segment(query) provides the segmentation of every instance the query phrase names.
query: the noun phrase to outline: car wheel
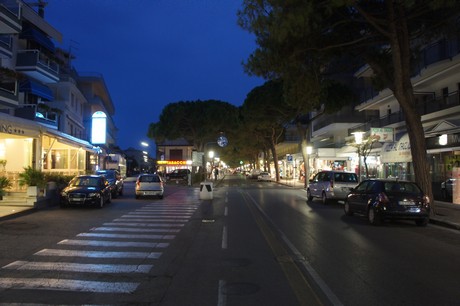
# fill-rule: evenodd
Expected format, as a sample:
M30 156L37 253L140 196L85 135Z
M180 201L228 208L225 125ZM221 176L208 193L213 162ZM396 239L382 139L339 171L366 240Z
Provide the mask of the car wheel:
M62 208L66 208L69 206L65 203L62 203L61 201L60 206Z
M325 192L323 192L322 195L322 202L323 204L327 204L328 202L328 200Z
M313 199L313 195L312 197L311 193L309 189L307 189L307 199L308 201L312 201Z
M112 198L117 198L118 192L116 189L115 192L112 192L111 195Z
M419 226L425 226L429 223L429 219L427 218L422 218L424 219L419 219L415 220L416 225Z
M159 199L163 199L164 196L163 195L159 195Z
M139 199L140 196L139 195L135 195L135 199Z
M371 225L380 225L382 220L378 213L376 212L375 208L371 206L370 208L369 206L367 217L368 215L368 220Z
M345 215L350 216L354 215L353 214L353 213L350 208L350 206L347 200L345 200L344 207L344 209Z

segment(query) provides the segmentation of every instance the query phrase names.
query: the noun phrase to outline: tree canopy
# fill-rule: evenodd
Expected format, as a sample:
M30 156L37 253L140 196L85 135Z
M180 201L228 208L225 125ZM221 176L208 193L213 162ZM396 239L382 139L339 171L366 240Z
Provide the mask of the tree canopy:
M421 47L440 35L449 33L449 24L454 24L451 28L458 29L457 18L460 6L460 2L445 0L434 1L374 0L368 1L346 0L328 0L324 1L306 0L244 0L244 7L239 13L239 21L242 27L256 35L258 47L251 55L245 65L247 72L271 79L283 78L287 86L298 88L296 92L305 93L297 98L309 107L315 106L314 97L321 97L321 85L324 79L329 79L329 71L334 71L335 76L342 67L368 64L374 73L376 84L381 84L380 88L388 87L393 93L405 114L409 136L416 180L432 199L431 181L426 156L426 145L420 115L417 110L411 80L411 75Z
M196 101L182 101L168 104L161 112L158 122L150 124L147 136L159 142L170 139L184 138L198 150L203 151L205 144L216 140L220 133L224 133L230 138L238 122L238 107L223 101L213 100L208 100L204 101L198 100Z

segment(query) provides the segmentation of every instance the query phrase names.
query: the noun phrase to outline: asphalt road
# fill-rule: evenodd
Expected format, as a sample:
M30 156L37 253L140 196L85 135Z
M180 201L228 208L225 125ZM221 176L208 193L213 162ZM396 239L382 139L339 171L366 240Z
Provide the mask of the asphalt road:
M165 199L134 199L132 182L126 184L124 195L102 209L86 208L52 208L0 222L0 304L99 305L459 305L460 240L459 232L429 224L425 229L415 226L413 222L392 222L379 227L370 226L362 216L345 217L340 204L323 205L320 201L306 202L305 191L271 182L259 182L232 176L214 186L213 200L201 200L199 188L167 184Z

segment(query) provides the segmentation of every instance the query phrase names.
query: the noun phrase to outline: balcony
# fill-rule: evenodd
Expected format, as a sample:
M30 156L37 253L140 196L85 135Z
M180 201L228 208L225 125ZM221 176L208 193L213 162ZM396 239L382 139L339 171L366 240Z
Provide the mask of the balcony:
M20 21L20 8L18 2L15 0L2 0L0 3L0 33L9 34L16 34L20 32L22 28Z
M421 94L417 94L418 98L416 102L416 108L420 113L421 117L422 116L430 114L441 111L445 111L456 106L460 106L460 93L457 91L453 92L446 96L436 98L433 93L427 93L422 95L422 98L419 98ZM399 111L386 116L374 119L362 124L349 129L348 134L358 131L369 131L371 127L385 127L393 124L400 123L405 121L405 117L403 112Z
M59 81L59 66L56 62L52 60L43 53L38 50L22 50L17 53L16 71L24 74L31 77L44 83L55 83Z
M2 104L8 104L13 107L16 107L19 103L17 91L17 83L15 79L3 78L0 77L0 99L2 102Z
M58 112L50 108L45 104L25 104L15 110L15 116L18 117L39 122L49 127L56 129L58 128Z
M0 57L5 56L8 58L12 58L13 54L12 40L12 36L7 34L0 34Z

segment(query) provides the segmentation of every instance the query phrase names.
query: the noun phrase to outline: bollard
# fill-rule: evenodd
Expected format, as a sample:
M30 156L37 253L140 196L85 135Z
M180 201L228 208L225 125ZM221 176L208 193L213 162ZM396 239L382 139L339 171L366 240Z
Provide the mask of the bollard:
M213 183L211 182L201 182L200 185L200 199L205 200L212 200L213 198Z

